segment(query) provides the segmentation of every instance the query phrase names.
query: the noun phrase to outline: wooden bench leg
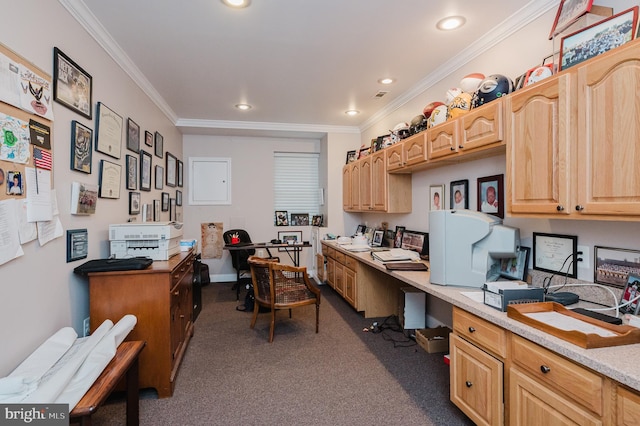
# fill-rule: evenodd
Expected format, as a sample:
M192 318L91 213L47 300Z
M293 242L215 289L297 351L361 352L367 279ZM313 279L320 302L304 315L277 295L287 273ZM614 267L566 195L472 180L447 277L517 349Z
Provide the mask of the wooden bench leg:
M128 370L126 374L127 399L126 406L126 418L127 426L139 426L139 361L137 357L136 357L135 361Z

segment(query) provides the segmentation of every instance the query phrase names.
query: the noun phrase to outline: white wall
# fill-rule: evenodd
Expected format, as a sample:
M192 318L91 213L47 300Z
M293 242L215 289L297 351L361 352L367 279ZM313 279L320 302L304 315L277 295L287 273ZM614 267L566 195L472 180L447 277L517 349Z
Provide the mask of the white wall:
M126 120L130 116L145 130L158 131L164 136L164 149L182 159L182 137L175 127L81 27L57 1L23 0L18 1L0 0L0 8L9 14L0 28L0 41L5 45L51 75L53 74L53 47L57 46L90 74L93 78L93 102L102 101ZM66 263L66 235L42 247L35 241L23 245L24 256L0 266L0 341L4 342L0 364L0 377L8 373L51 334L65 326L73 326L78 333L82 333L82 322L89 312L87 280L76 275L71 271L86 260ZM128 194L122 181L120 200L98 199L97 214L90 216L70 216L70 188L73 181L97 184L100 159L104 159L124 165L126 153L133 154L123 146L122 157L118 160L97 152L93 153L92 175L69 170L71 120L76 120L95 130L95 120L88 120L54 102L53 145L53 182L58 196L60 219L65 229L88 228L89 242L88 259L103 258L109 255L107 231L109 223L125 222L128 218ZM152 199L160 199L160 191L142 192L142 201L149 204ZM164 165L165 160L154 156L153 165ZM163 220L168 220L168 213L164 213Z

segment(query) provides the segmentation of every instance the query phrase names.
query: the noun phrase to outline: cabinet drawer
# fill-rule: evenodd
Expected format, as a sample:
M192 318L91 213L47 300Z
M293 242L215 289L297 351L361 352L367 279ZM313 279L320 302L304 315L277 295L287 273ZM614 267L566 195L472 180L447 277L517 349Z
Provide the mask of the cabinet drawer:
M335 253L336 253L335 249L331 247L327 247L326 252L326 256L330 257L335 259Z
M350 256L346 255L348 256L345 256L345 263L346 267L347 267L354 271L356 270L356 268L358 261L354 258Z
M554 353L518 336L514 335L512 339L512 361L537 380L544 383L587 408L601 415L603 411L603 393L604 379L596 374Z
M507 332L503 329L476 316L460 309L454 307L453 312L453 327L455 332L485 349L490 351L499 356L505 359L507 350Z
M171 289L173 289L176 285L182 281L186 274L190 273L192 268L193 261L191 257L189 259L179 264L171 273Z
M328 256L329 248L324 244L322 244L322 253L324 256Z
M346 255L344 253L337 251L335 253L335 257L336 261L340 263L345 264L345 259Z

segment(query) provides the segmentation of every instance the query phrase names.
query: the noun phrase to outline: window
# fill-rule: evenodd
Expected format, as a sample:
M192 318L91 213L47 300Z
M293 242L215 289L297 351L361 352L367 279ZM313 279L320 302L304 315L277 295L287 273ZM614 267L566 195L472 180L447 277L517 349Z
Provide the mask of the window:
M319 153L293 153L275 152L274 157L274 211L286 211L290 213L309 213L310 217L319 214L319 182L318 173Z

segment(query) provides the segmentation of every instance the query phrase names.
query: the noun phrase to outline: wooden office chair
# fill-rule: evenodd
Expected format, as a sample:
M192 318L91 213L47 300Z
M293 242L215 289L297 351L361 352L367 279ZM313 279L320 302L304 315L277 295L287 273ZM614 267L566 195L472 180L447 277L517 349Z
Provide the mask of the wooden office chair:
M307 273L306 267L296 267L282 264L266 259L251 257L248 261L251 269L255 298L254 312L250 326L253 330L256 322L260 306L270 307L270 327L269 342L273 342L275 323L275 311L281 309L289 309L289 317L291 318L293 308L312 304L316 304L316 334L319 330L319 311L321 296L320 291L310 280Z

